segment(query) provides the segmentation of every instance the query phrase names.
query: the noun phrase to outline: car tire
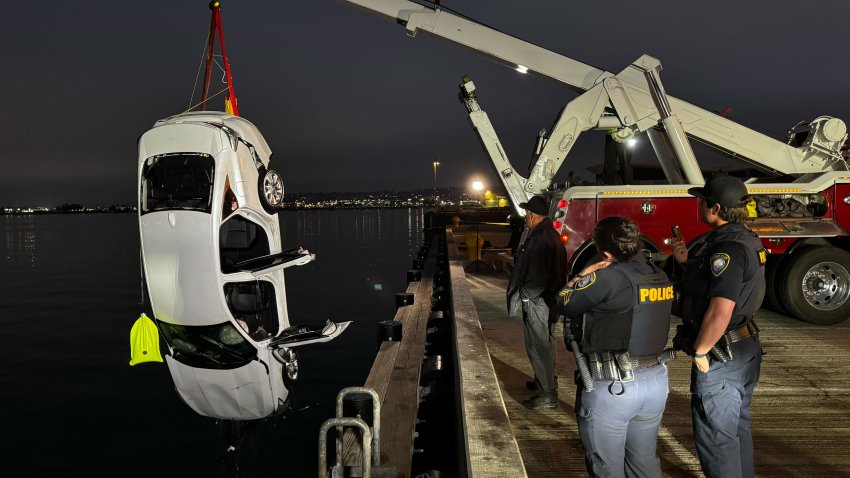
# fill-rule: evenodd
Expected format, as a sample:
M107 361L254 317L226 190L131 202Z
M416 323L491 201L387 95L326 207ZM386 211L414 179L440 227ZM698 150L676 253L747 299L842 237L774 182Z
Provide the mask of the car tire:
M789 313L806 322L823 325L837 324L846 320L850 315L850 253L832 246L803 247L794 251L782 261L782 267L776 278L777 292L782 304Z
M273 355L283 366L282 377L286 387L291 390L293 386L297 383L299 376L299 365L297 352L293 349L284 347L273 351Z
M260 171L258 185L258 192L263 205L265 208L273 210L279 208L283 202L284 192L282 179L278 173L272 169L267 169L263 171Z

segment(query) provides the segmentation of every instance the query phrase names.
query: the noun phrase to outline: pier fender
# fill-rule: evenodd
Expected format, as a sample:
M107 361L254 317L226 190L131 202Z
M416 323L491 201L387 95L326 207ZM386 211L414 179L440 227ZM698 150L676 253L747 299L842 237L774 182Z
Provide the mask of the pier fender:
M442 310L448 307L448 303L449 295L447 291L444 287L435 287L432 292L432 311Z
M396 308L398 308L414 304L414 294L410 293L396 293Z
M440 310L436 311L432 311L428 318L427 327L429 328L433 327L437 327L444 323L445 315L444 311Z
M343 399L343 417L349 417L358 418L362 420L371 428L374 422L372 396L367 393L348 393Z
M424 359L421 368L420 381L420 385L426 386L438 380L443 369L443 360L441 355L434 355Z
M422 270L415 269L413 270L408 270L407 273L407 280L408 284L412 282L420 282L421 280Z
M380 347L381 343L385 341L400 341L403 335L402 326L402 322L395 320L384 321L378 322L378 347Z

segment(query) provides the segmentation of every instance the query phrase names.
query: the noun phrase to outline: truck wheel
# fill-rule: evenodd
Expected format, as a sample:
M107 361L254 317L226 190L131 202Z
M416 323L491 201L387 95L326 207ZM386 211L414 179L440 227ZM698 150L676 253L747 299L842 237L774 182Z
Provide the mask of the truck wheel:
M776 276L777 292L783 305L791 314L804 321L816 324L827 325L840 323L850 317L850 253L834 247L806 247L796 251L783 260L782 271Z
M765 295L765 303L768 307L776 312L783 314L789 313L783 306L780 297L777 277L778 273L782 266L782 262L783 256L776 255L772 255L768 257L765 269L766 288Z
M569 273L570 276L577 274L587 266L593 264L602 260L603 258L601 254L597 252L594 248L583 251L582 255L577 258L573 265L572 269Z
M282 204L284 195L283 188L283 183L278 173L274 169L269 169L261 172L258 187L260 196L264 206L270 209L278 208Z

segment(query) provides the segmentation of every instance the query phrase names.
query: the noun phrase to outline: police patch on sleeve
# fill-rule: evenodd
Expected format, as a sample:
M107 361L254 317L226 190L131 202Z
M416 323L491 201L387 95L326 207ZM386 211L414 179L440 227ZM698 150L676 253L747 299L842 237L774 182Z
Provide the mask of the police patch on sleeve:
M568 304L570 300L573 290L573 289L566 288L561 291L559 295L560 295L562 304Z
M596 276L595 271L589 274L581 277L578 282L575 283L574 288L576 290L580 290L585 289L592 285L596 281Z
M710 266L712 274L716 277L718 277L723 274L728 267L730 260L730 256L725 253L716 253L711 256L710 261Z

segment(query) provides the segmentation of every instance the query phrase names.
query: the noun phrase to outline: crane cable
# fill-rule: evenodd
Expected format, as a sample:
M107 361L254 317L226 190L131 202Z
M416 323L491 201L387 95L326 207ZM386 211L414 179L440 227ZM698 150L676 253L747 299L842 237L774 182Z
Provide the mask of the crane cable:
M209 31L205 39L200 62L196 74L196 78L193 84L192 92L190 97L189 106L186 110L178 114L177 116L181 116L193 110L213 98L225 92L228 88L227 86L222 90L195 104L192 104L197 87L200 75L201 67L204 63L207 51L207 47L209 40ZM222 78L222 83L226 83L226 72L222 65L217 61L216 57L222 56L213 54L213 60L216 66L218 66L223 75Z
M200 74L201 67L204 63L205 54L206 52L210 34L208 30L203 46L201 58L196 75L196 78L193 84L193 87L189 103L191 105L194 99L194 94L196 90L197 85ZM190 106L189 109L190 110L194 108L193 106Z

